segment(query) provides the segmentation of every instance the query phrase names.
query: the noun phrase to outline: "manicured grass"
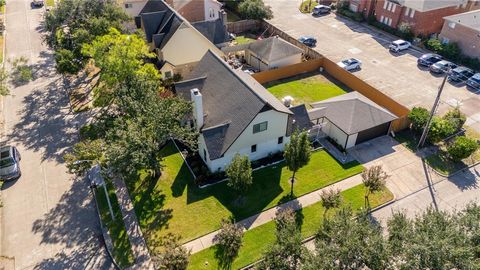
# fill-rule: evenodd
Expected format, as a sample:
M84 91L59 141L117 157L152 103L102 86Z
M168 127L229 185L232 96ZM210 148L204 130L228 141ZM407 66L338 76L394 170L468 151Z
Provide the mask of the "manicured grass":
M53 7L55 4L55 0L46 0L46 5L50 7Z
M275 223L272 221L248 231L244 234L242 247L240 250L238 258L234 261L232 269L237 269L259 260L270 245L275 242ZM314 235L320 227L323 219L323 214L324 210L320 202L296 211L301 221L301 233L304 238ZM215 247L211 247L190 256L190 260L189 269L217 269L217 262L215 258ZM342 192L343 202L344 205L350 205L355 210L361 209L364 205L364 186L362 184ZM370 196L371 207L375 207L385 203L393 199L393 195L387 188L384 191Z
M106 226L112 239L113 245L113 255L117 263L124 268L130 266L134 263L134 258L123 220L122 214L118 204L118 201L111 183L107 183L107 189L115 218L115 220L112 220L109 210L108 205L103 187L98 187L95 191L100 213L102 219L102 223Z
M291 96L294 100L294 105L305 104L309 104L313 102L324 100L333 97L347 93L346 87L341 87L329 79L318 73L310 73L305 75L297 76L268 83L264 85L270 92L280 100L286 96Z
M237 36L235 39L235 41L238 45L243 44L249 43L255 41L254 39L243 36Z
M162 175L158 181L151 180L148 173L142 172L137 179L127 181L130 192L141 227L149 243L168 233L174 233L181 236L183 243L218 229L222 219L232 217L236 220L240 220L293 198L289 197L291 172L286 168L284 163L277 164L254 172L254 179L253 184L245 196L242 204L238 204L238 197L234 191L227 186L225 182L201 189L197 187L186 165L173 144L169 143L160 153L164 158L162 162L163 166ZM313 153L309 164L297 172L297 181L294 188L294 196L300 196L361 172L364 168L357 163L351 163L343 166L327 153L323 151L318 151Z
M419 139L420 136L416 136L410 129L406 129L397 133L395 133L395 139L401 144L412 151L415 152Z
M304 0L301 4L299 10L303 13L311 13L314 7L318 4L316 0Z

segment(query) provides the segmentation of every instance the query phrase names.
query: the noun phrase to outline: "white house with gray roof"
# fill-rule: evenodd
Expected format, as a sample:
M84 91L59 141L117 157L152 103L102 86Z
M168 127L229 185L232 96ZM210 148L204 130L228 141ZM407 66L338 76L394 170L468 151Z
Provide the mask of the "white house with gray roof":
M200 155L211 171L224 170L236 153L249 156L250 160L255 160L266 157L270 154L283 151L285 145L289 140L289 135L293 126L294 113L286 107L260 84L249 75L240 70L233 69L221 58L211 51L208 51L186 80L175 84L175 90L178 95L193 102L194 108L193 118L196 127L199 131L198 150Z
M309 118L313 123L321 126L321 131L333 140L344 149L348 149L360 143L383 135L387 135L390 129L391 122L398 118L395 115L366 97L357 92L352 92L312 104L310 105L314 108L308 111Z

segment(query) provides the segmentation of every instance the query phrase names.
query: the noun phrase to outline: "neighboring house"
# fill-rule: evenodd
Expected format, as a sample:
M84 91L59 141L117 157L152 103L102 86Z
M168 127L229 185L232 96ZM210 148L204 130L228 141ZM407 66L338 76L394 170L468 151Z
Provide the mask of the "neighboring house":
M146 3L139 16L135 17L136 25L144 31L147 42L152 50L158 55L158 66L164 78L170 78L175 74L179 74L183 77L187 76L208 50L212 50L222 56L222 52L212 43L180 15L162 0L153 0Z
M391 122L398 117L379 105L357 92L351 92L346 94L311 104L314 109L308 111L310 120L315 124L321 126L321 131L333 140L344 149L348 149L360 143L389 133Z
M222 8L222 4L215 0L166 0L167 4L168 4L187 20L190 22L193 22L209 20L215 20L219 18ZM129 16L134 17L139 15L149 0L116 0L119 4ZM152 0L155 1L162 1L160 0Z
M240 70L233 69L221 58L212 51L208 51L194 70L186 80L175 84L175 92L180 96L193 102L194 108L193 112L194 126L199 130L198 153L211 171L224 170L236 153L247 155L251 161L266 157L270 154L285 150L284 146L289 140L290 133L294 127L303 128L296 123L293 113L249 75ZM298 123L305 123L299 119Z
M255 41L245 44L222 48L223 53L244 51L244 56L247 64L258 70L263 71L283 67L302 62L302 55L304 51L300 48L276 36L264 39Z
M374 1L370 0L350 0L350 10L358 12L362 12L365 16L374 15L377 21L394 28L398 27L405 24L410 26L415 35L421 34L426 36L432 34L439 33L443 24L443 17L452 15L480 8L479 0L390 0L378 0Z
M445 44L450 42L454 42L458 44L464 54L476 58L480 58L480 10L477 10L456 15L445 17L445 21L442 30L440 34L440 40Z
M230 37L226 25L226 13L222 11L223 14L218 19L211 21L212 20L205 21L195 22L191 24L209 40L218 47L223 47L227 45L230 40Z

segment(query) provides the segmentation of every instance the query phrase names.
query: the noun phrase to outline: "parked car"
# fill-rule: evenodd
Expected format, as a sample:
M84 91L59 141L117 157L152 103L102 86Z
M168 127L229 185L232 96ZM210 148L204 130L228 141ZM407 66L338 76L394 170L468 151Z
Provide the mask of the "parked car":
M20 177L21 175L19 164L21 157L16 147L10 146L4 146L0 148L0 180L6 181L16 179Z
M420 58L417 59L417 64L423 66L429 67L434 64L442 60L443 59L442 56L436 54L428 53L427 54L423 54Z
M303 36L299 38L298 41L309 47L313 47L315 46L317 42L316 38L309 36Z
M454 69L453 69L449 75L448 78L449 81L458 82L464 82L466 81L474 75L475 73L474 71L466 67L458 67Z
M331 8L329 6L323 5L318 5L316 6L315 6L312 12L312 15L315 16L326 14L330 13L331 12Z
M468 79L466 83L468 87L472 87L471 88L480 90L480 73L477 73Z
M390 45L389 48L390 51L397 53L403 50L410 48L411 44L410 42L403 40L400 39L400 40L393 41Z
M32 3L33 6L36 7L40 7L44 6L44 0L33 0Z
M344 69L348 71L360 69L362 64L360 60L354 58L351 58L347 59L337 63L337 65Z
M429 68L432 73L441 74L448 72L458 67L457 65L451 62L445 60L441 60L431 65L430 68Z

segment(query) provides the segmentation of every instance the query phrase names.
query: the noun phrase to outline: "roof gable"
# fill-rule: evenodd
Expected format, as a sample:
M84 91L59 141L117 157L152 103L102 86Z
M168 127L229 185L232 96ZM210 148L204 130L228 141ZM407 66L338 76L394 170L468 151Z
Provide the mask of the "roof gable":
M248 49L264 60L266 60L270 62L282 59L286 57L303 53L303 50L296 46L276 36L273 37L270 37L266 39L254 41L255 42L248 43Z
M227 42L229 39L229 35L225 25L224 25L223 21L220 17L219 19L212 21L204 21L192 23L192 25L210 41L214 44L219 44Z

